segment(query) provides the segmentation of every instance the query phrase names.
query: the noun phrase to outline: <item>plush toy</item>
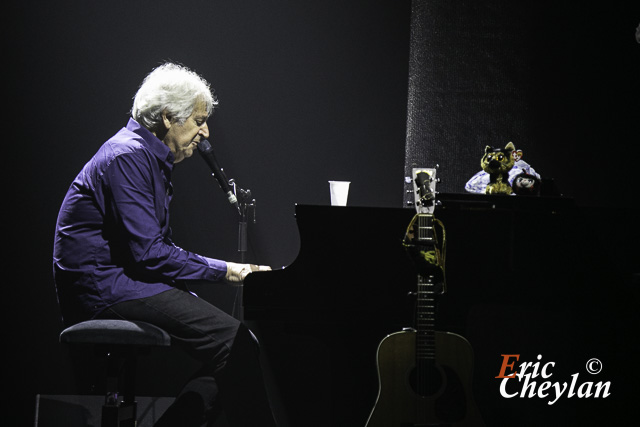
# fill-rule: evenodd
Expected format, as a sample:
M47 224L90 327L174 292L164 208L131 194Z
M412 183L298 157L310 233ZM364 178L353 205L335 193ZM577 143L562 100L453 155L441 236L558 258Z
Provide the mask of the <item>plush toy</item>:
M529 195L538 196L540 193L540 179L536 176L523 171L515 177L513 181L512 188L513 192L517 195Z
M510 142L503 148L494 149L494 147L486 146L484 155L481 161L481 166L482 170L489 174L490 179L485 191L486 194L512 194L512 188L509 182L509 172L514 166L515 160L512 154L515 149L514 143Z

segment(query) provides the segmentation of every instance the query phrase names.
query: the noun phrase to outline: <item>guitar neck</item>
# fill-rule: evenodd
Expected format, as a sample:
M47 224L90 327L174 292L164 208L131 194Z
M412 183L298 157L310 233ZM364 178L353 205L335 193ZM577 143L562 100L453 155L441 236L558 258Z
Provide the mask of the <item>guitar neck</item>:
M417 242L421 245L429 247L435 247L435 243L433 221L433 214L417 214L417 228L418 234L416 237Z
M433 275L425 274L418 274L416 300L416 357L418 361L422 360L429 361L435 360L436 352L435 343L436 287ZM418 244L423 250L423 256L427 258L432 256L435 257L435 239L432 214L418 214L416 228L417 233L416 240Z
M432 276L425 278L420 275L418 279L417 290L416 313L416 358L418 362L423 361L434 361L436 357L435 330L436 312L436 291Z

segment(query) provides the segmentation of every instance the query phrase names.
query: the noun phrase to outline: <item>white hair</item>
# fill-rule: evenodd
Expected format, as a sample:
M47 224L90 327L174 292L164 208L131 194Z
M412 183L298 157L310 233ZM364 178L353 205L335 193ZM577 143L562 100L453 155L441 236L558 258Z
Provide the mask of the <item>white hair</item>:
M218 101L210 87L209 83L196 73L181 65L170 63L165 63L155 69L145 77L135 96L131 113L132 117L143 126L153 131L159 129L162 124L162 114L165 110L172 119L182 124L192 113L195 106L200 102L204 102L206 110L209 115L213 112L214 107L218 105Z

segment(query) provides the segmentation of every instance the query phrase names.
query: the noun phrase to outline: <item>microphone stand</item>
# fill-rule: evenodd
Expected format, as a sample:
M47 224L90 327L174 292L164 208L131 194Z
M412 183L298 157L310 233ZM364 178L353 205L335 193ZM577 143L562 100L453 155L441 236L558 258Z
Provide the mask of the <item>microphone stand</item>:
M238 251L240 254L240 263L246 263L247 252L248 248L248 219L251 215L254 225L256 222L256 200L252 198L251 190L242 189L237 187L235 180L230 179L229 183L233 188L233 192L238 200L239 219L238 234ZM234 302L232 314L235 318L241 321L244 321L243 298L243 284L241 283L237 288L236 296Z

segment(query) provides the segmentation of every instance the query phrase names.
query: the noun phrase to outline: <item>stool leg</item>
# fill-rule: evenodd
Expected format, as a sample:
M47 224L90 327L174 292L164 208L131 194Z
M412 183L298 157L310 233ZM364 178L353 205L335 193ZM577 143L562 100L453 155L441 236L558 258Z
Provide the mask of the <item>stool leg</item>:
M137 423L137 411L135 397L135 377L136 363L135 354L128 352L123 355L111 352L107 352L107 374L105 402L102 408L102 412L101 427L136 427ZM120 391L123 391L123 401L120 403Z
M128 354L124 362L123 387L123 402L121 406L122 415L124 418L120 425L123 427L136 427L137 423L137 403L135 399L135 381L137 364L136 355L134 354Z

